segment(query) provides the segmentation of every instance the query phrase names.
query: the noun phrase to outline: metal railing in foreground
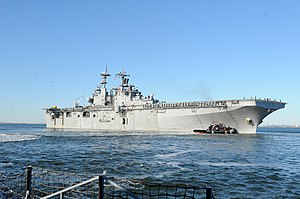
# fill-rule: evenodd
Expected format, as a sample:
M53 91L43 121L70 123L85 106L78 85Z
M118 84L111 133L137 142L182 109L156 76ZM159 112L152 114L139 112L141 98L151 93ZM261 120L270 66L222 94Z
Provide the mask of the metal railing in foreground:
M20 179L20 186L16 186L15 189L11 187L5 192L0 188L0 198L13 198L17 199L22 198L30 199L39 198L64 198L68 199L79 198L96 198L100 199L107 198L135 198L133 199L142 198L184 198L188 199L201 198L212 199L212 189L207 187L201 188L190 186L180 185L182 186L175 185L149 184L137 181L132 181L121 179L109 178L104 174L92 177L78 173L60 172L48 170L36 167L33 168L29 166L26 173L25 172L19 175L14 179ZM0 176L0 181L2 185L11 184L13 179L4 178ZM5 194L1 196L1 193Z
M43 199L47 199L54 198L58 196L61 198L77 198L80 196L81 199L84 193L85 194L87 195L84 197L90 196L88 197L94 198L93 195L89 195L94 192L92 192L88 194L87 192L87 188L86 190L82 192L82 190L78 190L79 187L88 186L94 182L94 181L98 181L99 182L98 186L98 197L99 199L101 195L100 186L100 180L102 176L97 176L85 181L72 186L66 188L62 190L56 192L44 197L41 198ZM95 195L96 196L97 196L96 192ZM71 192L71 196L70 194Z
M127 185L125 185L123 180L123 185L120 185L110 180L104 175L100 175L85 181L69 187L57 192L41 198L46 199L57 198L59 195L59 198L96 198L100 199L113 198L119 198L123 199L131 198L135 199L146 198L181 198L188 199L201 198L212 199L212 188L199 188L193 187L181 186L154 184L143 184L130 182L126 181ZM81 187L86 186L94 182L98 182L98 192L93 195L88 195L92 193L84 195L82 191L78 190Z

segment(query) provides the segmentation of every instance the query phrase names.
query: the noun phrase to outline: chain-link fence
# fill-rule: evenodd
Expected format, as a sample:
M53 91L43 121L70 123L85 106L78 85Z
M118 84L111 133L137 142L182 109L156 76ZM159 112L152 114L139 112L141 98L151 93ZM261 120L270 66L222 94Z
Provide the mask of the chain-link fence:
M26 170L26 171L14 177L10 177L0 174L0 199L12 198L15 199L24 198L28 199L43 198L65 198L69 199L84 198L96 198L100 199L107 198L121 198L119 199L135 198L156 199L165 198L192 199L201 198L212 199L212 189L207 187L199 188L194 186L167 184L150 184L139 181L135 181L113 178L108 178L106 175L102 174L98 176L90 176L82 173L59 172L36 167L32 168L30 165Z
M61 190L65 189L65 188L79 183L90 178L87 174L79 173L62 172L49 170L37 167L32 170L31 188L31 192L30 194L31 198L38 198L43 197ZM87 198L93 198L94 193L97 188L97 186L90 184L72 191L68 192L68 198L81 198L81 196L85 196Z

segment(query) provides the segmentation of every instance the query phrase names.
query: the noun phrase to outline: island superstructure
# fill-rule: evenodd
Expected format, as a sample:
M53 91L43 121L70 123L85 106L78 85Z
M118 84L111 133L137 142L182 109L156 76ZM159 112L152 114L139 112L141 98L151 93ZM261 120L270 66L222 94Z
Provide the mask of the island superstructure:
M263 120L267 116L277 110L284 108L286 103L279 101L268 99L259 99L255 98L251 99L229 100L182 102L170 103L164 102L154 99L154 95L148 95L144 96L134 85L129 84L129 76L124 70L115 76L121 79L121 84L116 88L107 89L107 78L111 76L107 71L101 73L102 79L101 83L94 91L91 97L88 98L89 106L81 106L76 102L72 108L59 108L55 106L50 108L45 108L45 115L47 128L62 129L90 130L113 131L129 131L166 132L206 132L215 133L220 132L225 133L256 134L257 127Z

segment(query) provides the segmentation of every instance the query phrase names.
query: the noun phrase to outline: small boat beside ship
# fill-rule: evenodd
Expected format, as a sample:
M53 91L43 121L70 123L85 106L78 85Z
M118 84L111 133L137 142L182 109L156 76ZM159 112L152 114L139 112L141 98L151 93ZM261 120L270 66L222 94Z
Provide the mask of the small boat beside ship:
M162 102L154 98L154 95L144 95L138 90L136 86L129 84L129 76L124 70L115 76L121 79L121 84L116 88L107 89L107 78L111 76L107 71L101 74L102 80L100 84L94 91L91 97L88 98L89 106L81 106L76 102L73 107L67 108L59 108L55 106L50 108L45 108L45 116L47 128L62 129L91 130L116 131L136 131L159 132L191 132L214 133L229 133L252 134L256 133L257 127L262 122L265 117L277 110L284 108L286 103L279 101L268 99L256 99L225 100L207 101L179 102L172 103Z

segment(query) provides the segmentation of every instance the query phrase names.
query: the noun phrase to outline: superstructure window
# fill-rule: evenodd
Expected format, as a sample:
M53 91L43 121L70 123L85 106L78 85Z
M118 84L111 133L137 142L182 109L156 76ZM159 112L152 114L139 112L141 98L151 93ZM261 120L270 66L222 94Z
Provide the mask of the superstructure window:
M83 113L83 117L87 118L90 117L90 113L86 111L84 112Z
M122 118L122 124L125 125L126 124L127 126L128 122L128 118Z
M71 112L67 112L66 115L66 117L71 117Z

